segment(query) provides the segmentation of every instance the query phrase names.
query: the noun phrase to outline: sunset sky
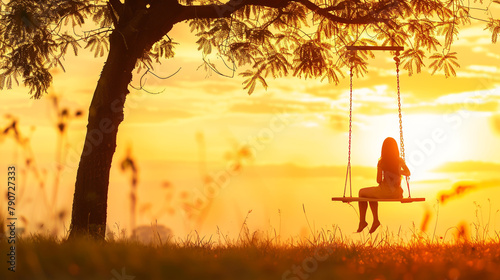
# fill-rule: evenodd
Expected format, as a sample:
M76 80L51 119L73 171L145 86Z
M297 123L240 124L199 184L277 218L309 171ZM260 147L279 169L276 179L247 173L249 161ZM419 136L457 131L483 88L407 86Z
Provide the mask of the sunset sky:
M186 24L178 24L169 35L176 43L176 57L157 66L155 73L160 76L176 75L164 80L148 74L145 88L153 94L132 89L127 99L125 120L120 127L117 148L111 172L108 213L108 224L114 230L129 227L129 174L120 171L119 165L129 146L139 168L139 211L137 224L148 225L156 221L167 226L180 238L195 230L206 235L216 234L218 225L220 231L233 237L237 235L249 210L247 223L251 231L279 231L283 237L296 236L309 231L302 205L313 229L332 229L332 225L338 225L344 233L355 240L358 217L349 205L329 200L334 196L342 196L347 162L349 99L349 80L345 78L337 85L288 77L269 81L267 91L259 86L250 97L243 88L241 77L228 78L202 70L202 57ZM490 229L499 230L500 188L500 52L497 44L491 44L491 32L483 30L484 23L476 21L471 26L463 28L452 50L457 52L460 65L456 77L446 78L440 73L431 76L429 68L410 77L402 70L401 83L406 160L412 174L410 184L413 197L425 197L427 201L412 204L384 203L380 206L381 225L397 232L399 228L408 233L414 224L418 228L426 211L432 211L430 235L438 216L437 234L443 236L448 229L460 223L486 223L491 214ZM105 57L95 58L83 49L77 58L69 54L64 63L67 71L53 70L54 82L49 94L38 100L31 100L25 87L0 92L0 127L4 128L10 121L3 115L15 116L24 135L29 136L37 167L46 185L42 190L32 172L25 176L19 174L19 185L26 184L25 190L20 189L19 213L28 219L27 229L35 231L37 222L44 222L50 211L41 210L47 205L42 199L44 192L50 201L54 181L57 141L56 118L50 95L60 96L62 107L85 111L84 117L71 120L63 155L63 169L56 208L68 212L60 228L69 226L76 171L84 137L88 109ZM354 196L363 187L376 185L376 166L383 140L389 136L399 139L395 68L390 52L379 52L369 63L367 76L354 79L353 111L352 178ZM203 178L205 172L225 186L200 206L201 212L185 211L183 206L204 193ZM0 162L2 171L12 163L23 169L21 149L9 138L0 142ZM438 196L460 185L474 187L464 195L438 205ZM236 175L228 165L238 159L242 166ZM247 147L252 156L238 154L242 147ZM132 85L139 86L140 74L136 74ZM223 65L214 55L210 61ZM233 75L229 69L220 68L227 75ZM0 174L6 180L6 171Z

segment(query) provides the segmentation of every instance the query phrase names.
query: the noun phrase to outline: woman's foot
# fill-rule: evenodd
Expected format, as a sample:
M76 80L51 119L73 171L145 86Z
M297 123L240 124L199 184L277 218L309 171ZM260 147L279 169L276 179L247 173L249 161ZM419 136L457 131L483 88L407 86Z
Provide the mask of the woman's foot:
M365 221L360 221L358 229L356 232L359 233L363 231L363 229L369 224Z
M376 231L376 230L380 225L380 221L376 220L377 221L374 221L371 228L369 232L370 234Z

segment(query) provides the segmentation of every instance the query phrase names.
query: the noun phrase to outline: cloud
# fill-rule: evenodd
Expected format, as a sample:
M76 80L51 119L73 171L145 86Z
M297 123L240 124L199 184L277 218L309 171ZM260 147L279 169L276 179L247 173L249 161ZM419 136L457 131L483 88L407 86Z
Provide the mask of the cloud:
M140 123L138 124L151 123L156 123L174 120L185 119L194 117L196 115L192 113L185 111L174 109L162 109L146 107L147 108L139 108L135 110L129 115L125 117L126 123L131 124L135 124Z
M459 111L464 110L476 112L494 112L498 109L499 105L498 101L479 102L475 102L469 101L471 102L442 104L436 103L423 103L409 106L403 107L403 113L423 113L427 114L429 113L433 113L441 115L450 114Z
M336 84L331 84L324 82L320 83L316 81L314 82L310 82L308 86L304 89L304 93L306 93L312 96L319 97L325 97L331 99L339 99L343 92L344 92L348 90L348 88L347 88L341 84L335 85Z
M500 135L500 114L496 114L492 116L491 117L490 121L492 126L493 131Z
M459 174L464 175L460 177L471 178L482 178L478 180L462 180L457 182L448 190L441 191L437 194L437 198L441 203L445 203L451 200L462 197L468 193L486 188L495 187L500 187L500 178L498 178L498 173L500 170L500 163L481 161L464 161L460 162L448 162L432 170L433 172L444 173L448 173L452 177L459 177Z
M303 113L326 112L330 111L329 103L324 101L304 101L287 99L277 98L267 98L265 99L256 99L249 101L239 101L235 102L229 107L228 111L231 112L241 113L264 114L273 114L278 112L297 113Z
M471 65L467 66L467 69L474 71L481 72L491 73L495 74L499 72L499 71L498 67L494 66L478 65Z
M424 102L433 102L442 97L456 94L464 92L473 93L484 93L486 94L494 92L497 86L500 82L500 77L491 71L497 66L488 65L487 63L473 64L470 68L466 66L466 70L460 70L457 72L460 77L452 77L448 78L438 74L432 75L426 72L414 75L410 77L405 74L401 74L401 80L400 84L403 106L417 104ZM354 81L353 90L354 97L353 102L354 106L367 100L390 104L397 104L396 85L395 77L382 75L382 72L370 72L368 73L369 79L359 79ZM344 92L349 92L348 84L344 88Z
M213 76L208 78L192 75L194 76L188 76L181 80L174 81L167 85L172 86L177 89L182 89L182 91L187 91L200 94L206 94L218 96L226 95L235 93L242 96L247 96L246 90L244 90L240 80L235 78L233 79L225 77L217 76ZM203 73L199 73L197 74L204 75ZM200 70L196 72L204 72Z
M338 131L345 132L347 129L349 121L349 117L347 115L341 114L330 114L329 117L328 121L329 127L335 131Z
M321 113L330 118L330 123L334 128L342 124L342 120L339 116L347 119L349 100L346 92L336 100L318 97L313 97L307 98L308 94L297 94L288 98L263 98L241 99L232 101L228 111L231 112L261 114L272 113L279 111L284 111L292 113ZM463 110L478 112L495 112L499 109L500 97L495 89L485 89L487 90L453 93L439 96L435 96L434 100L425 101L406 96L403 96L402 107L404 113L423 113L448 114ZM353 113L357 115L365 115L369 116L389 114L397 114L397 95L389 90L383 85L373 85L375 86L361 88L357 89L353 97Z
M469 96L461 94L452 94L440 97L433 101L411 102L405 102L403 97L402 106L403 113L423 113L427 114L431 113L440 114L448 114L463 110L478 112L496 112L499 107L500 98L496 96L490 96L485 94L473 93ZM364 99L353 101L353 109L356 115L357 114L373 116L374 115L393 114L397 113L397 97L392 100L388 99L374 100L364 100Z
M492 180L474 181L462 181L455 183L451 189L449 190L438 193L438 200L444 204L450 200L455 199L461 197L470 192L485 188L494 187L500 187L500 179L490 179Z
M292 111L297 111L297 108L292 108L294 107L281 103L277 103L255 102L240 102L230 105L229 112L238 113L262 114L273 114L273 113L286 111L287 112Z
M328 177L345 178L346 170L346 166L327 166L307 167L295 165L296 164L286 163L288 164L266 165L248 166L246 171L257 176L272 177L293 177L291 178L300 177ZM376 172L376 167L356 166L352 166L352 174L359 178L371 180L371 179L375 180Z
M438 198L439 202L444 204L445 203L452 199L454 199L462 196L471 191L476 189L476 186L472 184L468 183L458 183L453 186L451 190L441 192L438 194Z
M463 91L455 93L451 93L438 97L432 101L426 101L414 102L407 104L403 104L403 111L406 113L425 113L448 114L463 110L478 112L495 112L498 110L500 101L500 87L482 89L478 84L478 89L471 91Z
M479 172L477 171L484 172L494 172L498 173L500 170L500 163L489 162L481 161L464 161L460 162L449 162L442 165L434 169L433 172L446 173L460 173Z

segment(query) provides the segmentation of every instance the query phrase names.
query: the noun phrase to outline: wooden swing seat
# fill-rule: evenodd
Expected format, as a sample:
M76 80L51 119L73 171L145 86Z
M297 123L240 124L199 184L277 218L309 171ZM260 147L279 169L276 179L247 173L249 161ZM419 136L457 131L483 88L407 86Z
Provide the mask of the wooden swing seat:
M341 201L345 203L353 202L366 201L388 202L394 202L409 203L416 202L425 201L425 198L403 198L399 199L389 198L373 198L353 197L332 197L332 201Z

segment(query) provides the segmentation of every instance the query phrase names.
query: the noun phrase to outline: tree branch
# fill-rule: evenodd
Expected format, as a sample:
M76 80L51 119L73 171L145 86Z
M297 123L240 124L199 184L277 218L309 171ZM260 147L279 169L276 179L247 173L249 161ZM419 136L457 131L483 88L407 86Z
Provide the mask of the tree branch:
M193 19L222 18L230 17L231 14L243 7L248 5L252 5L273 8L284 8L291 2L296 2L301 4L310 10L334 22L349 24L366 24L378 22L386 22L389 20L385 18L377 18L373 16L397 4L397 2L392 2L370 12L365 16L357 18L345 18L334 15L329 11L342 9L346 5L342 3L336 6L321 8L314 3L308 0L231 0L225 4L221 5L212 4L210 5L204 5L182 6L182 11L177 18L176 22Z
M209 5L204 5L182 6L182 11L178 18L176 22L180 22L185 20L196 19L219 18L226 18L231 16L231 14L243 7L248 5L252 5L265 7L276 8L281 8L286 7L290 0L231 0L225 4L221 5L217 5L213 4Z
M115 15L119 13L113 8L113 7L110 0L110 2L107 2L107 6L110 12L111 17L113 22L113 24L115 27L116 28L118 27L118 23L119 23L117 16Z
M299 3L303 5L310 10L326 18L335 22L343 23L348 24L366 24L378 22L385 22L388 20L384 18L380 19L371 16L374 14L376 14L396 4L395 2L385 5L378 9L372 12L368 13L368 15L358 18L354 18L352 19L339 17L334 15L329 12L331 8L325 7L327 8L321 8L312 2L307 0L290 0Z
M328 6L324 8L323 9L323 10L328 11L336 11L345 9L346 6L345 1L338 4L339 5Z
M118 15L119 16L121 16L123 11L124 4L123 4L118 0L109 0L108 5L109 3Z

